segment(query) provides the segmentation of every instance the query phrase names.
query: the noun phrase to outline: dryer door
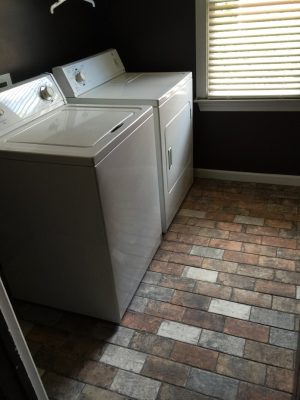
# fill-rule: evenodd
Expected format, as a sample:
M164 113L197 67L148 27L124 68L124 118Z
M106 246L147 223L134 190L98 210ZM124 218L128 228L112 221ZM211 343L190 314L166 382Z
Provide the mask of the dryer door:
M186 103L182 109L175 115L165 128L165 137L167 156L167 184L168 192L171 192L174 186L187 165L188 165L191 155L191 137L190 133L191 123L191 108L189 103Z
M166 225L163 230L166 231L177 211L193 181L193 173L192 126L193 119L192 104L192 80L190 80L183 85L180 85L172 97L159 108L159 113L161 138L162 158L164 182L164 195L165 205Z

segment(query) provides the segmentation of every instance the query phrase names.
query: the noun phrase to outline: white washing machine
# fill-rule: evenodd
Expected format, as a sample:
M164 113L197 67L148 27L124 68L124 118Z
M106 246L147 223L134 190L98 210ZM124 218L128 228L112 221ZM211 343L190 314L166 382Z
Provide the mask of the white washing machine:
M153 113L152 106L128 106L68 105L52 75L46 74L22 83L0 93L0 175L1 185L0 208L0 238L1 242L0 263L14 297L112 321L119 322L161 241L161 225Z
M193 158L192 142L193 125L192 72L136 73L127 73L115 48L101 53L66 65L53 68L53 72L68 101L72 103L99 103L131 105L136 104L146 104L154 106L154 119L156 135L157 157L158 162L162 227L164 232L166 232L178 209L193 181Z

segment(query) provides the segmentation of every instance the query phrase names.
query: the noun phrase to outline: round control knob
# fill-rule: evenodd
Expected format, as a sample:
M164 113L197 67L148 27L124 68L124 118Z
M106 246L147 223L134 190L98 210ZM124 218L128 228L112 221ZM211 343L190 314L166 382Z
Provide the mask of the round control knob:
M78 71L75 75L75 79L77 83L84 83L86 79L86 78L84 74L84 73L79 71L79 73Z
M43 100L52 101L55 93L51 86L41 86L40 89L40 95Z
M0 116L1 118L4 114L4 110L0 108Z

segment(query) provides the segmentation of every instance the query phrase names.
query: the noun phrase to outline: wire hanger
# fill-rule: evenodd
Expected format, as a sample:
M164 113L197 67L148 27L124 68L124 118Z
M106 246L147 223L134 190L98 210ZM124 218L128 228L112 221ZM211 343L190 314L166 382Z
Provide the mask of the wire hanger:
M50 8L51 15L52 13L53 15L55 8L56 8L66 1L67 0L59 0L55 2ZM95 7L95 3L94 0L82 0L87 2L91 4L92 4L93 7Z

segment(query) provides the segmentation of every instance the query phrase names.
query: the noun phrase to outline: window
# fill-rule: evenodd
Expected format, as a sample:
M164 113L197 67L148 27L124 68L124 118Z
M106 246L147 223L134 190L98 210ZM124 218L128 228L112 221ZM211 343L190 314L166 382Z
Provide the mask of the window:
M300 1L292 0L196 0L197 70L197 92L199 100L200 110L285 110L300 110Z

